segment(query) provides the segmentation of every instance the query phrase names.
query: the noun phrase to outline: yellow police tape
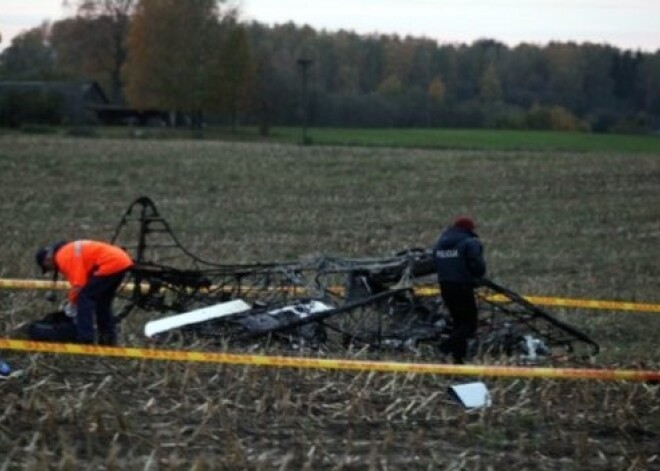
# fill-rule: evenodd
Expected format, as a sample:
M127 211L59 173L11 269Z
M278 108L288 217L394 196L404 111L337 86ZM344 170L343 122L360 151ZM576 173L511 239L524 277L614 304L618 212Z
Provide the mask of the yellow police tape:
M408 373L467 376L559 379L652 382L660 382L660 371L611 369L591 369L495 366L439 364L388 362L339 359L327 359L206 352L96 346L92 345L48 343L0 338L0 349L33 352L41 352L102 357L118 357L128 359L134 359L261 366L287 368L357 371L373 371L391 373Z
M636 312L647 312L660 313L660 304L643 303L620 301L592 300L584 299L550 297L540 296L524 296L525 299L532 303L542 306L549 306L573 308ZM69 283L62 281L54 282L43 280L11 279L0 279L0 289L30 289L59 290L68 289ZM416 294L423 296L433 296L439 293L438 287L426 286L415 287ZM494 295L488 299L502 301L506 301L505 297L501 295ZM131 289L131 286L126 286L125 289Z

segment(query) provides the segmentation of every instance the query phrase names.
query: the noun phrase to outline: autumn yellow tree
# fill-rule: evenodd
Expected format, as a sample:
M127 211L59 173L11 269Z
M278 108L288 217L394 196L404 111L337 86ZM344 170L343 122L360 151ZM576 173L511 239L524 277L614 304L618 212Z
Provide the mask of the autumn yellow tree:
M430 99L436 104L440 104L444 101L446 93L446 87L440 75L438 75L433 78L428 87L427 93Z
M208 108L213 59L218 46L216 42L219 12L219 2L215 0L139 0L134 13L128 38L128 57L123 70L126 96L130 104L139 109L159 109L183 113L193 118L194 124L200 124L201 113Z

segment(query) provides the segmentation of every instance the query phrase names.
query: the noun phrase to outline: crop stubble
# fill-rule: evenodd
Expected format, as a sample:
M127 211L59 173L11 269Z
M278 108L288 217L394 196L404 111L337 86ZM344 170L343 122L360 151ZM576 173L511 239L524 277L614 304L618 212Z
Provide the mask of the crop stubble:
M150 195L189 250L211 260L232 262L288 260L320 252L352 256L380 256L411 246L428 246L456 213L473 214L485 245L491 278L523 294L657 302L657 248L660 231L660 156L572 153L393 150L178 141L85 140L4 136L0 142L1 277L34 278L33 253L36 246L61 238L109 238L125 207L137 196ZM525 380L486 380L494 395L494 407L468 414L446 399L446 386L471 379L207 366L8 354L10 361L26 368L24 377L0 384L0 460L8 469L79 468L153 469L182 468L318 469L477 468L512 466L531 469L599 468L604 469L651 469L660 466L657 449L660 427L657 385ZM656 340L660 324L656 314L568 311L556 314L585 330L605 347L597 366L658 368L660 357ZM49 310L40 293L1 292L0 321L5 335ZM126 323L121 338L131 345L144 343L137 333L143 320L137 315Z

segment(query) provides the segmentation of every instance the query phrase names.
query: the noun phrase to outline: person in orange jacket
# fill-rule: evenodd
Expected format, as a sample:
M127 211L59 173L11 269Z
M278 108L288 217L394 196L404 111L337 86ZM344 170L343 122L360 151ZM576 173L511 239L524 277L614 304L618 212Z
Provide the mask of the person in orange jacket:
M36 261L44 273L51 271L62 274L71 285L64 308L65 313L74 319L76 327L76 341L82 343L95 343L94 319L98 332L98 343L102 345L116 345L117 341L116 327L112 309L112 302L126 274L134 264L130 256L119 247L103 242L88 240L77 240L72 242L62 241L38 250L36 254Z

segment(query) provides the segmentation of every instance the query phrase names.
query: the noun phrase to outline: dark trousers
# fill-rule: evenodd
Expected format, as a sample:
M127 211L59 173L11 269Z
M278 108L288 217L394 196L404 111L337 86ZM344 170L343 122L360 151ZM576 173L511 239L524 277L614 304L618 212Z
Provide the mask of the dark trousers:
M473 337L477 329L478 323L478 313L474 293L474 287L469 284L449 282L440 282L441 296L452 318L453 326L449 339L440 346L441 351L445 353L451 353L455 363L464 363L467 354L468 340Z
M77 341L84 343L95 343L94 320L98 331L99 343L103 345L116 345L117 341L116 327L112 309L112 304L117 290L123 281L126 270L115 274L103 276L91 276L88 282L80 291L77 306L76 326L77 334Z

